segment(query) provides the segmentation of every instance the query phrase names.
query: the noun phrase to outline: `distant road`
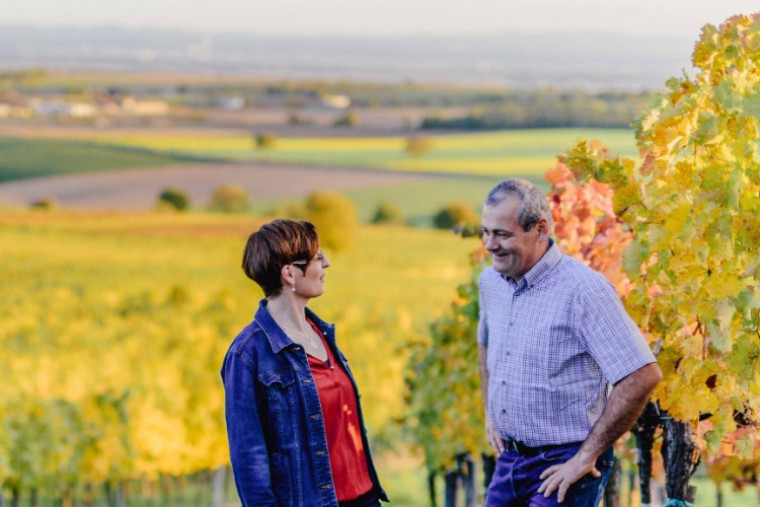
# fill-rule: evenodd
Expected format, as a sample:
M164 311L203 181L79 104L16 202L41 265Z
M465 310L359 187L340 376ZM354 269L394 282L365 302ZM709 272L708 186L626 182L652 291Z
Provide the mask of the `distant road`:
M214 190L221 185L234 183L243 186L254 201L262 201L302 197L316 190L340 190L421 181L441 176L428 174L416 174L336 168L326 168L303 166L288 166L256 163L225 164L221 163L172 166L150 169L137 169L47 177L16 181L0 184L0 207L12 207L25 206L38 199L50 197L63 207L91 210L141 211L151 209L156 203L158 195L167 187L176 187L188 193L193 207L202 207L208 203Z

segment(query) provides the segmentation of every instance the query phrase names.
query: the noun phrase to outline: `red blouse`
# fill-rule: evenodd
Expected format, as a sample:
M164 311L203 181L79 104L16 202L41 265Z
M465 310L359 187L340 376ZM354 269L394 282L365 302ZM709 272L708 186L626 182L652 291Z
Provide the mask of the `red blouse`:
M323 416L329 455L335 491L339 502L353 500L370 491L373 486L370 478L365 455L358 415L357 398L350 379L334 356L318 327L310 322L315 331L320 335L328 356L327 363L308 355L308 360L319 395Z

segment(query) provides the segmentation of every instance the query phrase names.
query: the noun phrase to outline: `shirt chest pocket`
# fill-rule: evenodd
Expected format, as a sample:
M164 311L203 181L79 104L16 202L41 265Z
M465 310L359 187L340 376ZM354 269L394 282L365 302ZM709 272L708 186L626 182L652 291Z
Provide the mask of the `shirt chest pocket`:
M261 415L262 423L269 429L268 436L276 448L285 449L294 442L294 426L297 420L297 410L299 397L294 373L290 371L271 371L260 374L259 381L265 395L264 414Z
M571 368L579 357L586 354L585 348L577 335L575 328L566 321L561 320L557 320L540 327L541 332L538 338L544 345L541 347L548 374L550 378L561 374Z

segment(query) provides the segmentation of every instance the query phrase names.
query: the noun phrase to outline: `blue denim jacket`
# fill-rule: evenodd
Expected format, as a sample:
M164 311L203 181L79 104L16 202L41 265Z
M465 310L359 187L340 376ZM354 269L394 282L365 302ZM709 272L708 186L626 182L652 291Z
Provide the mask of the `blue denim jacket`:
M265 298L260 304L254 319L235 339L226 355L221 372L226 394L226 417L231 459L236 486L244 507L282 506L315 507L337 507L338 503L333 483L320 401L304 349L287 337L268 312ZM307 317L321 329L336 358L340 360L358 395L356 384L345 358L335 344L334 325L328 325L307 309ZM380 485L370 454L361 408L357 402L364 446L371 480L378 498L388 501Z

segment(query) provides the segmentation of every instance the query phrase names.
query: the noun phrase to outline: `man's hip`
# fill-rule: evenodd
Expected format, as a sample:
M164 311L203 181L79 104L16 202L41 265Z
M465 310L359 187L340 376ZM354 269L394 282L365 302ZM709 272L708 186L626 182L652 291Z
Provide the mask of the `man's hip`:
M485 507L510 507L514 506L547 507L553 506L572 507L596 507L601 498L613 466L614 458L611 447L597 459L596 468L602 474L598 478L588 473L571 486L566 495L563 503L559 504L556 492L546 498L538 490L542 483L540 476L544 470L552 466L564 463L574 456L582 443L531 447L515 441L505 441L506 450L498 457L494 474L486 496Z

